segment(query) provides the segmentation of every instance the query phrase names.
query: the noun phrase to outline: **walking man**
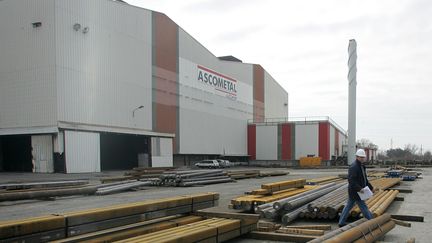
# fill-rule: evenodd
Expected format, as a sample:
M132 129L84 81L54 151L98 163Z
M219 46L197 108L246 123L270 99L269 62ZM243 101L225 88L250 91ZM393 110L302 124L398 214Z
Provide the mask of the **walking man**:
M372 219L373 217L366 204L360 197L358 193L363 193L365 189L364 189L367 185L372 192L373 188L369 182L367 178L366 169L364 165L366 157L366 153L363 149L359 149L356 153L356 159L354 163L350 167L348 173L348 195L349 193L348 200L343 210L339 220L339 227L346 225L346 220L349 215L350 210L354 207L354 202L358 205L364 217L368 219Z

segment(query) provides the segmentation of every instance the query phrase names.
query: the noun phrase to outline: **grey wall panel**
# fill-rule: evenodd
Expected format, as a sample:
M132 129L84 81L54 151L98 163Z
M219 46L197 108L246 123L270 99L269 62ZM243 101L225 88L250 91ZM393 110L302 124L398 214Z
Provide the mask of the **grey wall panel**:
M152 167L169 167L173 166L173 152L172 147L173 139L171 138L165 138L153 137L151 138L152 146Z
M304 124L296 123L295 128L295 147L296 145L295 152L295 159L300 159L300 157L305 157L308 155L312 155L319 156L319 142L318 138L319 132L319 123L313 124Z
M265 118L288 118L288 94L277 82L269 73L265 71L264 74L265 80L264 85L265 85L264 89L265 109Z
M58 109L60 121L99 125L137 128L150 130L152 126L151 109L151 68L151 12L112 1L100 0L91 1L83 0L56 0L56 57L58 88ZM133 109L142 105L145 107L135 112L134 118L132 114ZM77 32L73 28L74 24L80 24L80 28ZM89 28L88 33L82 33L85 27Z
M278 126L276 125L273 126L269 125L267 126L256 126L256 159L259 160L277 160L278 158Z
M247 154L246 141L247 120L253 118L253 66L249 64L237 63L225 61L221 61L191 36L183 30L179 28L179 54L180 60L179 77L180 85L179 83L180 96L179 100L180 108L179 120L180 134L180 153L207 154L228 154L243 155ZM198 80L198 66L202 66L206 68L233 79L237 81L236 86L237 93L235 98L218 91L213 87L207 86Z
M224 116L220 116L210 113L204 113L194 110L180 108L180 121L181 127L180 138L181 140L180 153L185 154L215 154L238 155L246 155L247 153L246 145L247 131L246 122L241 120L234 119Z
M52 135L31 135L32 153L34 165L34 172L49 173L54 172L53 153L53 140Z
M0 2L0 124L0 128L7 128L41 126L56 125L56 97L55 74L55 35L54 0L43 0L39 1L27 0L5 0ZM41 26L34 28L32 23L40 22Z
M66 172L69 173L77 173L96 172L100 172L100 138L99 133L82 132L72 131L65 131L64 135L65 137L65 150Z
M330 141L329 148L330 152L329 150L330 159L333 157L331 156L336 156L336 152L335 145L336 140L335 135L336 137L336 131L335 133L336 129L333 127L335 126L330 125Z

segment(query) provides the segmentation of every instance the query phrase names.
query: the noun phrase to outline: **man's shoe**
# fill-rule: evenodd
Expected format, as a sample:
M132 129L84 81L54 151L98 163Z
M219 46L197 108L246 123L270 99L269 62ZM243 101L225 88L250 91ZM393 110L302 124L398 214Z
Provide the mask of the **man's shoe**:
M339 228L346 226L346 224L338 224Z

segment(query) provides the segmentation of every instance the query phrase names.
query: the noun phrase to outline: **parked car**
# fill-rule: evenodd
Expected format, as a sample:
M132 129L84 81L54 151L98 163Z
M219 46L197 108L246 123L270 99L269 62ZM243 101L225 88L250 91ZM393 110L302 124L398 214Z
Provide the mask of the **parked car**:
M220 167L224 168L228 168L231 167L232 163L228 160L217 159L218 163L219 163Z
M202 160L202 161L195 163L195 167L196 166L200 168L220 168L220 165L218 161L216 160Z

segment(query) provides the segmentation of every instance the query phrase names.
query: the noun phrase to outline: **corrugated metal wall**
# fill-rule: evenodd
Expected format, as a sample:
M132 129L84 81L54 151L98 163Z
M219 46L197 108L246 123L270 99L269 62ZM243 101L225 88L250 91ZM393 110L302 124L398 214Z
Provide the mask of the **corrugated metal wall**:
M31 127L38 126L50 126L56 124L56 96L55 73L55 55L54 0L35 1L31 0L2 0L0 4L0 122L0 128ZM40 22L41 26L34 28L32 23Z
M297 161L301 157L305 157L308 155L312 155L317 156L319 155L318 132L319 132L318 123L314 124L295 124L295 148L296 146L295 153L295 158Z
M100 172L100 138L99 133L82 132L74 131L65 131L64 135L65 139L65 150L66 172L70 173Z
M277 160L278 158L278 126L276 125L274 126L256 126L256 160Z
M179 55L180 59L179 64L179 85L180 95L179 99L180 109L179 130L180 138L180 153L187 154L230 154L243 155L247 154L246 144L247 132L247 120L252 118L252 65L246 64L221 61L212 54L193 38L180 28L179 33ZM198 66L211 70L225 76L236 80L237 98L233 99L228 98L225 94L206 84L198 80ZM196 134L200 134L199 138Z
M269 73L265 71L265 86L264 90L265 94L264 96L265 100L264 104L265 106L265 118L284 118L288 117L288 94L276 81Z
M337 156L336 152L336 130L333 125L330 125L330 141L329 152L330 158L331 160L332 156Z
M53 140L52 135L31 135L32 150L32 154L34 165L34 172L49 173L54 172L53 155Z
M56 16L56 58L58 89L58 109L60 121L106 126L131 127L152 130L152 105L151 82L152 78L151 51L151 12L112 1L64 0L55 0ZM145 107L136 111L133 118L132 114L133 110L141 105ZM76 24L80 24L80 28L77 32L72 27ZM82 33L85 27L89 28L88 33Z
M152 152L152 167L169 167L173 166L173 152L172 147L173 139L171 138L164 138L152 137L151 140L152 146L151 144Z

